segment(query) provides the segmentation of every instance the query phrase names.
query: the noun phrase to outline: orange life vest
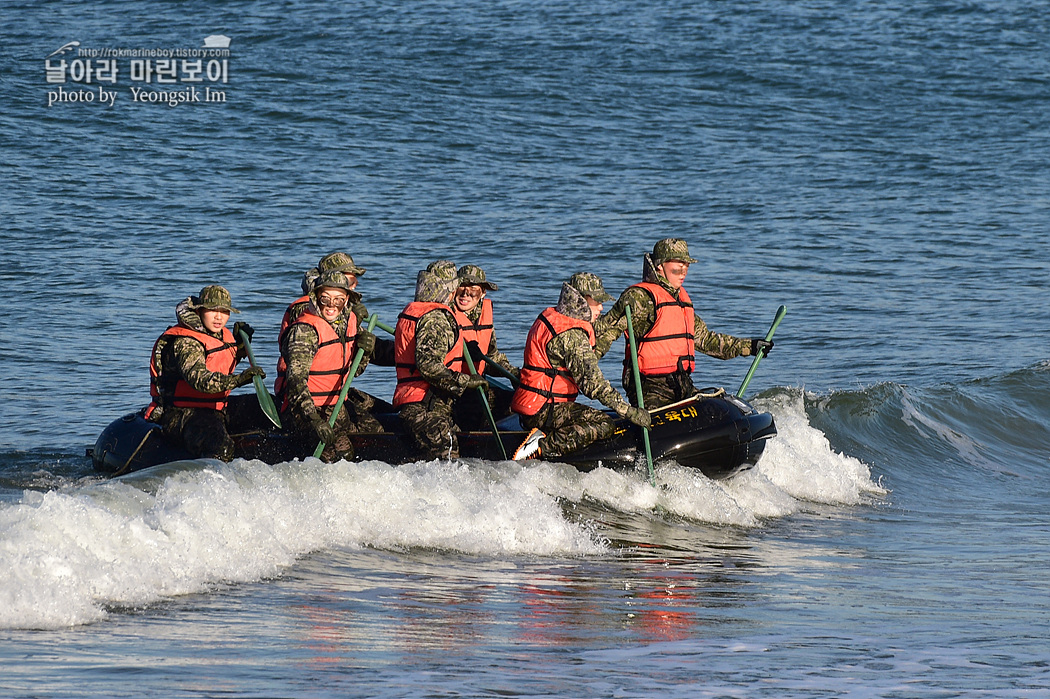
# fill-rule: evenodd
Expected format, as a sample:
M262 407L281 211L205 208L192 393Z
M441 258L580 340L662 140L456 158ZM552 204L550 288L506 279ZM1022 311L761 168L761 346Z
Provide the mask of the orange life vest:
M461 340L467 342L476 341L480 347L483 353L487 354L490 349L494 332L492 304L488 297L481 300L481 312L476 324L464 313L455 308L451 308L458 324ZM470 372L465 360L461 356L456 358L453 371L469 374ZM475 363L476 370L479 375L484 373L485 361L481 360Z
M677 299L660 284L643 281L630 287L644 289L653 299L655 306L655 322L648 332L638 340L638 361L640 374L648 376L661 376L683 371L691 374L695 365L694 324L694 312L691 300L684 288L679 290ZM629 353L625 359L626 365L630 365ZM630 352L629 343L625 351Z
M310 297L305 295L290 303L283 316L281 325L279 331L279 338L283 337L286 330L292 321L292 312L294 307L301 304L310 302Z
M543 311L531 328L527 337L519 384L512 398L511 409L518 414L535 415L548 403L574 402L579 392L577 385L568 370L562 367L554 368L551 364L547 351L548 344L558 335L573 328L580 328L587 332L591 347L595 347L595 334L591 323L564 315L552 307Z
M319 346L308 372L307 384L314 403L318 407L331 407L336 403L346 378L347 371L353 360L357 330L357 319L354 313L350 312L347 319L347 334L345 339L339 335L328 321L308 310L289 324L285 331L298 324L304 324L313 327L318 334ZM289 402L286 390L286 380L287 364L283 351L277 366L278 375L275 384L275 392L281 401L282 410L287 409ZM284 332L279 340L283 346Z
M237 363L237 347L231 332L226 328L221 329L222 338L181 325L177 325L168 328L155 342L150 361L150 375L151 379L150 394L153 399L145 414L147 420L157 407L204 408L225 410L230 391L215 393L204 393L193 389L183 377L173 379L164 367L157 366L156 361L159 346L162 342L169 343L178 337L190 337L201 343L204 348L207 371L231 375Z
M416 347L416 334L418 321L427 313L437 310L446 311L455 321L455 315L447 305L433 302L410 302L399 315L395 330L395 344L394 351L397 382L392 402L395 407L424 400L429 384L418 370L415 357ZM452 370L454 365L458 363L462 364L462 345L458 322L453 322L458 334L444 360L444 365Z

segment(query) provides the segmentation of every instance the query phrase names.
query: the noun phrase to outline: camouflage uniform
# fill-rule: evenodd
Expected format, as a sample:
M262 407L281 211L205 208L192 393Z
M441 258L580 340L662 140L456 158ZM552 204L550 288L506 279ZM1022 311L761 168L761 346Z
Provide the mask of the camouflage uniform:
M308 386L309 370L320 347L320 341L317 331L306 323L291 324L282 339L281 352L286 364L283 394L287 404L282 411L282 421L287 427L289 433L300 445L300 452L312 454L318 442L313 425L319 419L327 421L331 416L331 408L320 408L315 403ZM354 458L354 449L349 435L359 432L383 432L382 424L370 413L376 399L351 387L333 426L336 436L334 443L326 445L320 458L327 462ZM355 338L346 336L350 302L337 319L330 323L346 344ZM309 293L310 300L299 315L307 310L321 318L317 295L322 286L318 286ZM341 273L326 272L315 278L315 284L330 279L347 278ZM366 352L354 376L358 376L366 369L370 358ZM354 292L344 289L350 293L352 300Z
M656 317L656 309L652 298L645 290L630 286L621 295L612 308L595 323L597 340L595 350L599 357L604 356L616 339L627 334L626 306L630 304L636 341L652 330ZM665 376L655 377L642 377L643 400L646 407L650 410L679 401L696 393L690 372L677 372ZM720 359L727 359L751 355L752 339L712 332L698 315L694 315L694 345L697 352ZM689 255L685 241L678 239L665 239L656 244L653 255L646 253L644 259L643 281L660 284L676 299L680 295L655 268L661 263L673 260L695 262ZM634 386L632 365L629 358L625 358L622 376L622 385L632 405L637 405L637 393Z
M459 455L457 432L461 430L455 422L453 411L455 400L464 394L471 376L450 370L443 362L459 335L455 319L451 312L435 309L423 315L416 324L416 343L415 356L416 368L430 386L422 402L407 403L399 409L402 422L411 435L416 445L428 459L441 458L456 459ZM419 273L414 301L447 304L456 285L456 268L452 262L438 261Z
M234 444L228 433L228 420L226 412L207 408L174 407L169 395L161 399L161 403L150 416L150 420L160 424L165 437L174 444L181 444L195 458L213 458L230 462L234 457ZM194 389L203 393L220 393L251 383L252 377L246 374L230 375L208 370L206 364L205 349L199 341L189 337L176 337L172 340L158 342L155 348L154 364L160 368L159 384L171 386L181 377ZM197 310L222 308L233 313L240 313L230 303L229 293L221 287L205 287L199 296L186 298L176 306L176 317L179 324L199 332L221 338L221 334L211 333L205 329ZM242 344L237 353L237 361L247 355Z
M490 428L488 417L477 391L467 391L454 405L455 421L466 430L486 430ZM497 291L498 287L495 283L488 281L483 269L474 265L464 265L457 273L457 286L478 285L490 291ZM498 394L491 386L486 389L489 407L496 421L511 414L510 407L511 392L502 391ZM520 376L520 369L514 366L503 352L499 350L494 327L485 360L497 365L516 377ZM477 329L482 314L483 303L479 302L476 306L465 314ZM454 299L449 306L456 305Z
M559 456L583 449L596 441L612 437L615 431L615 423L604 411L575 402L550 403L533 416L522 415L519 420L526 429L538 428L546 434L540 441L541 455L545 457ZM581 393L613 410L622 417L627 413L629 405L604 376L598 364L598 357L591 348L589 337L582 329L572 328L555 336L547 345L547 354L552 367L567 369ZM583 273L575 275L563 285L556 311L569 317L592 322L592 315L585 296L590 296L596 301L612 300L596 275Z

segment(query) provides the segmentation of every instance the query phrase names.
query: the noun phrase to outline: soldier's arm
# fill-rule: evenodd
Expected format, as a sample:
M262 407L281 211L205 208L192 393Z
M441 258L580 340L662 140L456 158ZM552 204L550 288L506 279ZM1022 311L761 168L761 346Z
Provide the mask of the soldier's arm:
M377 366L391 367L395 366L394 350L395 344L393 340L386 338L377 337L375 349L371 357L371 363Z
M235 376L208 370L206 366L206 360L204 346L198 341L188 337L177 337L173 344L172 350L175 362L182 377L192 388L203 393L219 393L236 388Z
M451 371L443 362L457 336L452 315L441 310L435 310L424 314L417 323L415 357L418 370L431 386L456 396L463 395L467 374Z
M287 366L285 377L285 395L293 412L311 420L319 415L309 390L308 381L309 369L319 348L319 338L315 329L305 324L297 324L289 327L285 335L283 352Z
M714 333L707 328L706 324L699 316L694 314L694 341L695 349L704 354L720 359L730 359L739 356L749 356L751 342L750 338L740 338L726 334Z
M368 362L377 366L384 366L391 367L395 366L394 349L394 341L390 339L377 337L376 342L375 349L371 355L367 358ZM369 313L364 303L360 299L352 304L352 309L358 320L359 329L366 329Z
M555 337L548 345L548 355L552 362L552 366L563 366L569 371L581 393L612 409L622 416L630 406L604 376L600 368L596 354L590 347L586 333L581 329L573 328Z
M626 305L630 304L634 329L636 338L640 338L651 329L655 321L655 307L649 294L639 288L627 288L608 312L604 314L595 322L596 342L595 352L599 359L610 349L612 344L627 331Z

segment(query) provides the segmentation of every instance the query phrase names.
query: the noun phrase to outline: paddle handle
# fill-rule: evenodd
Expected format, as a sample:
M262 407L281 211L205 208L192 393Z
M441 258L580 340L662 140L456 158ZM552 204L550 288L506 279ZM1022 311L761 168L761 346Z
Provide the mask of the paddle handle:
M493 415L488 400L487 394L484 387L477 387L495 438L503 455L505 461L508 457L501 438ZM465 340L462 345L463 356L472 376L478 374Z
M493 373L498 374L511 382L511 391L520 384L520 380L511 372L497 363L489 360L486 364L485 372L487 375ZM476 342L467 343L468 353L471 344L477 346ZM500 384L496 385L502 388ZM480 346L478 350L480 353Z
M356 353L350 368L347 379L342 388L333 410L329 418L329 425L334 427L338 414L342 407L345 401L357 370L364 356L364 350L359 348ZM378 316L374 313L368 318L367 329L371 333L378 322ZM313 453L314 458L319 458L325 447L325 442L319 442Z
M742 383L736 393L737 397L742 397L745 390L757 368L760 361L765 355L764 350L760 350L755 356L749 369ZM778 326L786 313L786 306L780 305L776 313L775 318L764 338L767 342L771 340Z
M645 409L637 355L637 347L633 325L631 304L625 303L625 313L627 321L627 333L629 342L632 367L632 374L636 392L636 398L639 408ZM643 428L643 440L650 480L651 485L655 486L655 476L648 428Z
M250 344L250 340L246 332L242 328L238 328L238 332L243 342L251 366L253 367L258 366L252 349Z

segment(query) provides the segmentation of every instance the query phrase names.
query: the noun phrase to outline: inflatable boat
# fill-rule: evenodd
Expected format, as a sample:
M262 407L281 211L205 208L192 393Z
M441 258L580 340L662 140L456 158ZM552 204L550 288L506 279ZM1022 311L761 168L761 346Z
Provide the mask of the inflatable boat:
M728 478L757 464L767 441L777 433L772 414L758 411L745 401L720 389L704 389L695 397L651 411L650 446L653 462L672 460L714 479ZM144 419L141 411L122 416L106 427L88 453L98 474L117 476L164 463L193 458L180 447L167 442L158 425ZM254 395L231 395L230 432L235 444L235 457L275 463L307 458L309 454L298 453L289 437L271 427L262 415ZM550 459L587 471L603 466L623 470L646 466L642 430L610 413L617 425L616 434L580 452ZM378 399L374 413L387 432L379 433L357 433L353 438L357 460L378 460L396 465L420 460L392 405ZM513 453L527 435L514 414L497 421L502 450L491 428L463 431L458 434L461 458L500 460Z

